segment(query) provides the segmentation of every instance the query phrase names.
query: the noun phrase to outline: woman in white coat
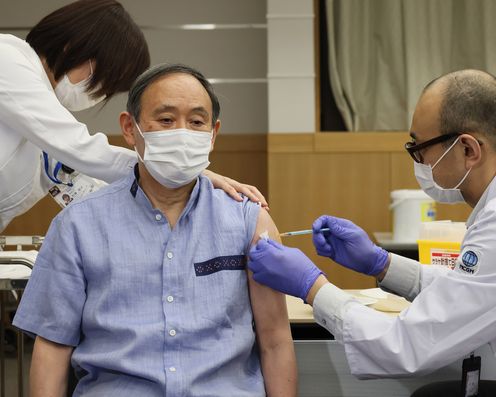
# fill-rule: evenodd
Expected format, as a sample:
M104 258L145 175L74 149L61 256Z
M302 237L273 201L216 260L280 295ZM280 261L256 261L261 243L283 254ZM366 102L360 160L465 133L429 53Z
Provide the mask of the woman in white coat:
M12 35L0 34L0 233L13 218L25 212L46 195L53 182L54 165L60 163L81 173L110 183L124 176L136 162L136 154L131 150L110 145L104 133L90 134L86 126L76 120L70 111L79 111L111 98L114 94L127 91L136 77L150 65L150 57L143 33L120 4L113 0L83 0L72 3L57 10L42 19L29 33L25 41ZM221 187L237 198L235 189L266 205L264 198L256 189L210 172L209 176L216 187ZM48 158L45 170L44 156Z

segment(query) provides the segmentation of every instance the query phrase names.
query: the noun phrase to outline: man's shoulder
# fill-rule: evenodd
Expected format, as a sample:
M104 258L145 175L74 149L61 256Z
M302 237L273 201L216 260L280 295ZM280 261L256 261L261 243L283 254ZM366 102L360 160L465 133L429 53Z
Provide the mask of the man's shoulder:
M477 215L474 222L470 225L463 240L460 254L456 260L455 269L455 273L471 277L478 274L485 275L490 274L494 276L496 271L492 265L492 259L496 254L496 197L489 197L484 206Z
M486 227L492 228L496 230L496 195L488 198L484 206L479 213L475 220L474 225L476 229L483 225Z
M200 184L200 194L202 199L215 201L216 205L219 205L218 209L221 211L228 209L243 211L259 208L258 204L251 201L245 196L242 194L240 194L243 200L239 201L234 200L230 195L223 190L219 188L214 188L209 178L205 176L201 175L199 180Z
M0 34L0 47L2 55L0 59L2 65L5 67L9 65L14 66L18 68L19 64L23 64L23 66L34 65L41 68L41 64L37 58L36 52L33 49L27 42L11 34ZM35 60L35 62L31 61Z
M486 196L484 204L479 213L475 221L482 221L490 219L496 219L496 176L491 182L487 188L485 193L484 193L483 197ZM496 228L496 223L495 226Z
M487 200L485 205L484 208L485 211L489 211L493 213L495 213L496 211L496 187L493 189L492 189L490 193L491 193Z
M23 50L31 47L25 41L13 35L9 34L0 34L0 45L3 49L12 48L10 49L15 49L17 51Z
M242 249L247 250L253 238L259 217L260 206L243 196L243 201L237 201L230 197L226 192L221 189L215 189L208 178L202 176L200 179L200 196L196 210L195 220L201 223L207 222L212 227L219 231L222 231L221 235L226 237L230 241L238 241L243 245Z

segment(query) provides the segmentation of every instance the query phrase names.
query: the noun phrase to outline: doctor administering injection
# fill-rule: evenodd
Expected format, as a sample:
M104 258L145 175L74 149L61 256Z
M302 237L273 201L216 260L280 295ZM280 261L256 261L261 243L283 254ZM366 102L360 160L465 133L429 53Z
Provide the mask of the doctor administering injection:
M45 17L31 29L25 41L10 34L0 34L0 232L5 229L11 220L27 211L49 192L64 206L63 191L69 187L83 195L97 188L98 182L92 178L109 183L124 177L136 162L136 154L131 150L110 145L105 135L101 133L90 135L86 125L77 121L71 112L87 109L119 93L128 91L134 80L150 65L150 57L143 33L120 4L114 0L79 0L54 11ZM222 189L239 201L238 191L266 206L266 201L255 187L238 183L231 179L206 171L214 186Z
M313 242L317 253L355 271L375 277L381 287L406 298L413 303L397 317L389 317L357 302L352 296L335 286L300 250L283 246L274 241L261 239L251 251L249 265L256 281L279 291L301 298L313 306L315 320L344 345L351 372L361 378L399 377L416 374L426 374L469 355L476 349L488 343L496 353L496 77L482 71L464 70L442 76L427 85L416 106L410 133L412 140L404 146L414 160L415 174L420 187L436 201L448 203L467 202L473 209L467 223L467 231L454 270L437 266L422 266L416 261L392 254L375 245L362 229L348 220L325 215L313 223ZM477 390L462 390L459 381L434 384L415 392L415 396L438 396L477 395ZM496 381L480 381L478 396L496 396ZM477 371L477 357L465 359L468 366Z

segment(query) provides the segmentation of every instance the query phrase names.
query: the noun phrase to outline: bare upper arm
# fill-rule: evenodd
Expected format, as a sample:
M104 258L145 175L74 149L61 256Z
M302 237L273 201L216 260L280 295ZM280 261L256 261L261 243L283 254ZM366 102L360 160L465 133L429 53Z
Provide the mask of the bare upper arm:
M258 336L261 344L263 344L263 335L281 330L286 331L289 327L287 309L285 295L268 287L260 284L253 280L253 275L251 271L248 271L248 276L251 304L255 321ZM261 233L268 231L270 238L280 242L279 232L275 224L267 211L261 209L259 215L255 233L252 241L252 245L256 244Z
M36 336L35 343L33 353L34 358L39 358L44 361L48 361L69 362L73 351L73 347L56 343L39 336Z

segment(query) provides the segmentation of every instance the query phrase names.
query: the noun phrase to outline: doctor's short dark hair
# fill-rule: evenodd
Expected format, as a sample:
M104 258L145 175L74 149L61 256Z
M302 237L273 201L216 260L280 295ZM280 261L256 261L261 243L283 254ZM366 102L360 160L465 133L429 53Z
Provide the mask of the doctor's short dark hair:
M53 73L55 80L59 80L68 71L83 64L91 59L95 60L93 67L93 75L88 86L88 91L98 90L93 94L97 97L105 95L108 99L118 92L127 92L134 81L150 64L150 57L147 44L142 32L120 3L114 0L79 0L56 10L45 17L33 27L27 36L26 40L40 57L44 57L48 66Z
M220 104L217 96L211 84L202 73L191 67L181 64L159 64L150 68L137 78L137 79L129 91L127 105L127 111L132 115L136 122L140 122L141 104L141 98L145 90L156 80L167 75L178 73L188 74L196 78L206 90L210 98L212 105L212 126L213 128L220 115Z
M425 87L424 92L435 83L439 82L443 84L442 93L443 96L439 118L440 128L440 134L463 133L470 133L477 132L486 136L491 143L493 148L496 149L496 77L493 75L484 71L468 69L449 73L434 80ZM453 139L445 143L447 146L453 142Z

